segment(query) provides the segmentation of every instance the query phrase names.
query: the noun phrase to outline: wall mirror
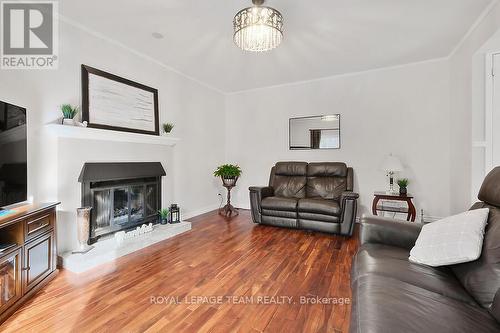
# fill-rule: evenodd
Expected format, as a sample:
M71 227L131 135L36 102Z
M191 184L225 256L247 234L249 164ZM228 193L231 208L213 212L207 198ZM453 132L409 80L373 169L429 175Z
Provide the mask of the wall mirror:
M331 114L333 115L311 116L307 117L289 118L289 149L292 150L328 149L340 149L340 114Z

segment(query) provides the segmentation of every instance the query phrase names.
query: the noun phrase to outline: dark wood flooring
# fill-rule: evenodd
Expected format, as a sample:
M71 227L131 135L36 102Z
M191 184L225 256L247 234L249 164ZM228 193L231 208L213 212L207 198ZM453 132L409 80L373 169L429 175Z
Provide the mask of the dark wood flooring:
M356 237L351 238L263 226L252 224L249 211L242 211L238 217L227 220L212 212L192 219L193 229L189 232L157 244L80 275L62 270L57 277L2 325L0 331L9 332L238 332L348 332L350 304L335 304L351 297L349 282L351 260L358 246ZM153 304L165 301L170 304Z

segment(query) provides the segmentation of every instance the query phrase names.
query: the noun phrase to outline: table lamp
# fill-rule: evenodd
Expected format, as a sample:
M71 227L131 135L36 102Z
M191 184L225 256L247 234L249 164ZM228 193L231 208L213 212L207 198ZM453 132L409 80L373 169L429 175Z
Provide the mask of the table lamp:
M389 186L389 190L388 192L392 194L395 193L394 188L394 174L397 172L403 171L403 166L399 158L391 154L390 153L385 159L382 165L382 169L386 172L390 179Z

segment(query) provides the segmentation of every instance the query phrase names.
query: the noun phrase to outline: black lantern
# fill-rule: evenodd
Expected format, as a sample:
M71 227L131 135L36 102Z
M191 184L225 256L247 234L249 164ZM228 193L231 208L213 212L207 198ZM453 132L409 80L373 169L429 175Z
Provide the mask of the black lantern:
M170 217L170 223L174 224L176 223L180 223L180 212L179 208L177 204L172 204L170 207L169 211Z

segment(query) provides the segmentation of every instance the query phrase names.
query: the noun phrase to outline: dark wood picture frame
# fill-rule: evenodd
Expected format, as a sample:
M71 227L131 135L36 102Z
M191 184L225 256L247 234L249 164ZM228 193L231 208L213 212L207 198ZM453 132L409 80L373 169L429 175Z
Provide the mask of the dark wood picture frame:
M331 114L337 116L338 116L338 129L332 128L327 130L338 130L339 134L339 146L334 148L320 148L316 149L301 147L295 147L291 145L292 141L291 136L291 124L292 120L304 119L313 118L319 118L324 117L329 115L304 116L298 117L289 118L288 129L288 142L289 150L293 151L308 150L340 150L342 147L341 125L341 114Z
M119 131L153 135L157 136L160 134L159 125L158 91L157 89L136 82L110 73L82 64L81 66L82 88L82 121L88 121L88 127L95 128ZM110 80L114 81L153 93L154 99L154 107L155 131L149 131L140 129L123 127L100 124L92 123L90 121L89 106L89 74L100 76Z

